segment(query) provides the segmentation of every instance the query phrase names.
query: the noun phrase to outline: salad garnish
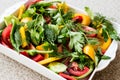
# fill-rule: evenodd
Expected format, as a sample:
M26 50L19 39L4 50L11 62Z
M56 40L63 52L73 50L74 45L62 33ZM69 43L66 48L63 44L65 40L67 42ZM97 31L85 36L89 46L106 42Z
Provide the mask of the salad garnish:
M88 8L90 7L85 7L86 14L84 13L79 13L74 10L68 6L65 2L57 1L50 1L34 0L30 0L25 4L20 7L19 11L17 16L13 15L11 15L5 16L4 21L5 25L3 29L0 29L0 43L8 47L29 58L51 70L57 74L67 79L68 80L78 80L83 79L87 77L92 73L94 69L98 64L101 59L110 59L110 57L105 55L105 53L109 47L113 40L120 40L120 38L117 33L113 26L112 22L105 17L100 14L96 13L92 14L94 13Z

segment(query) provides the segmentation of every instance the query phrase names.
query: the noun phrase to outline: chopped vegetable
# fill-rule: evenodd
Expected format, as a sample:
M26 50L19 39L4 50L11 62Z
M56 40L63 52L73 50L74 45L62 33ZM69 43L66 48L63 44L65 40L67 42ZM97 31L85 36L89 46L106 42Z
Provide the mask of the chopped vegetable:
M83 52L87 55L95 62L95 52L94 48L90 45L89 44L87 45L83 48Z
M79 14L75 14L73 18L77 16L81 16L82 18L81 24L85 25L83 26L88 26L90 24L91 20L89 16L85 14L81 14L77 13Z
M0 29L0 43L7 47L8 47L15 50L19 53L40 64L53 71L57 74L68 80L78 80L83 79L90 76L90 75L99 63L101 59L110 59L110 57L105 55L104 55L106 51L109 47L112 42L112 40L120 40L120 38L117 33L113 26L113 25L106 17L99 14L93 14L93 12L87 7L85 7L85 12L86 10L87 14L83 13L79 13L74 10L68 6L65 2L57 1L51 1L33 0L29 0L26 4L21 6L17 15L16 16L12 15L5 17L4 20L5 26L2 26L2 29Z
M40 54L38 54L31 59L37 62L43 60L45 58Z
M21 19L22 17L22 15L25 9L25 5L22 5L19 10L18 19Z
M77 80L75 78L64 73L61 72L58 74L68 80Z
M48 58L38 62L38 63L43 65L46 64L50 63L51 62L56 61L62 58L53 57L49 57L51 58Z
M112 41L110 37L109 37L107 41L106 42L102 42L104 43L100 46L101 48L103 53L107 50L110 45Z
M48 67L49 69L57 73L66 71L67 67L67 66L62 63L58 62L53 62L49 64Z
M8 44L9 47L12 47L10 40L10 33L12 29L12 24L10 24L6 27L5 28L2 33L2 39L5 44Z
M54 50L46 51L40 50L42 51L38 50L32 49L34 50L22 50L25 51L31 56L35 56L37 54L41 54L39 53L43 54L52 53L53 51Z
M24 49L27 45L28 47L28 43L26 39L25 28L26 27L22 26L19 31L21 36L22 42L22 46Z
M70 38L69 46L71 50L72 49L74 48L76 52L82 53L82 49L85 43L85 38L83 33L81 32L73 32L71 31L69 32Z

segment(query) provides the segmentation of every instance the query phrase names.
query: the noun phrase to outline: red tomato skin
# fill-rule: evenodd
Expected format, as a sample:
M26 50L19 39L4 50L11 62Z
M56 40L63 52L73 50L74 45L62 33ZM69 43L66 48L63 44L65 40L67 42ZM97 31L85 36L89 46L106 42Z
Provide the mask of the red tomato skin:
M12 29L12 24L9 25L3 30L2 35L2 39L6 44L9 43L10 35L10 33Z
M73 70L75 69L71 67L72 68L68 68L68 72L73 75L76 76L80 76L84 74L89 71L89 68L88 67L84 67L84 69L82 70L79 69L75 70L77 69Z
M82 20L82 16L75 16L72 20L75 22L80 22L81 23L83 19Z
M1 40L1 44L9 48L12 48L10 47L2 41Z
M102 50L102 54L105 54L106 50Z
M12 29L12 24L10 24L6 27L5 28L2 33L2 44L5 45L6 44L9 48L13 48L11 43L10 40L10 33Z
M37 62L43 60L45 58L40 54L39 54L35 56L31 59Z
M48 8L56 9L57 7L53 5Z
M46 16L43 18L45 19L47 24L49 24L51 22L51 18Z
M28 0L26 4L25 3L26 9L32 5L40 1L43 1L41 0Z
M64 73L60 72L59 75L68 80L77 80L75 78Z

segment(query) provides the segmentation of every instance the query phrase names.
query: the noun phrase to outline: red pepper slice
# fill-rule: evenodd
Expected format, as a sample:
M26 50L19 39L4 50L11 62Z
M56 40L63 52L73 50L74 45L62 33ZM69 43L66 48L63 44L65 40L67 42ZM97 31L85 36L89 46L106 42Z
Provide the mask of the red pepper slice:
M68 80L77 80L75 78L64 73L61 72L58 74Z
M19 53L27 57L30 57L28 53L24 51Z
M10 40L10 33L12 29L12 24L10 24L6 27L5 28L2 33L2 42L3 40L2 44L4 41L4 45L5 43L9 48L13 48L11 43Z
M43 60L45 58L40 54L39 54L35 56L31 59L37 62Z
M28 0L26 4L25 3L26 8L27 8L36 3L40 1L43 1L41 0Z

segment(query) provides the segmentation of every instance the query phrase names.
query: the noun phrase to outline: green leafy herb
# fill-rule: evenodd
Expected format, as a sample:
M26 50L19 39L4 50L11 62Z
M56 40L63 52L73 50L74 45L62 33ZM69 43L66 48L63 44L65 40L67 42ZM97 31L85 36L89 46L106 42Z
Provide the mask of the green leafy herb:
M104 28L106 25L105 31L109 34L112 39L116 40L120 40L120 37L118 36L116 31L113 27L113 25L110 21L106 20L105 20L103 24Z
M85 7L85 10L91 18L93 20L94 19L94 15L92 11L91 11L89 7Z
M96 38L88 38L88 43L92 45L98 45L99 43L98 39Z
M36 8L28 8L22 15L22 17L31 17L36 14Z
M102 28L102 36L103 36L105 41L107 41L109 36L108 35L107 29L106 31L107 26L103 25Z
M65 14L63 16L64 21L66 21L71 20L74 12L71 10L70 10Z
M62 16L61 13L58 12L53 18L57 25L61 25L64 24L64 21Z
M74 48L76 52L82 53L82 49L84 44L85 44L85 40L84 33L82 32L75 32L69 31L70 40L69 45L70 49L73 49Z
M40 9L40 7L46 8L47 7L51 6L53 2L38 2L38 3L31 5L30 8L34 8L34 7L38 9Z
M101 57L101 59L106 60L111 59L111 57L104 55Z
M21 43L21 38L19 30L18 30L14 33L15 41L16 45L19 50L20 45L21 47L22 41Z
M18 31L21 25L20 23L19 25L17 24L16 23L14 19L12 19L12 23L13 25L12 30L10 34L10 40L14 48L15 48L18 52L21 45L21 39L19 31Z
M48 24L50 25L46 25L45 28L45 36L48 41L49 42L53 44L54 44L55 40L56 40L59 33L59 30L57 25L56 25Z
M112 23L108 20L107 21L106 17L99 14L96 14L96 16L94 16L94 18L91 24L91 26L92 26L97 29L97 28L102 27L102 36L103 36L105 41L109 40L108 39L108 35L109 36L113 39L118 40L120 40L120 37L118 36L116 31L113 27Z
M0 37L2 34L3 30L0 30Z
M44 37L44 28L43 27L45 23L45 21L42 15L41 14L37 16L36 19L28 23L28 29L30 30L28 30L30 33L31 40L33 44L38 45L39 45L40 42L43 41Z

